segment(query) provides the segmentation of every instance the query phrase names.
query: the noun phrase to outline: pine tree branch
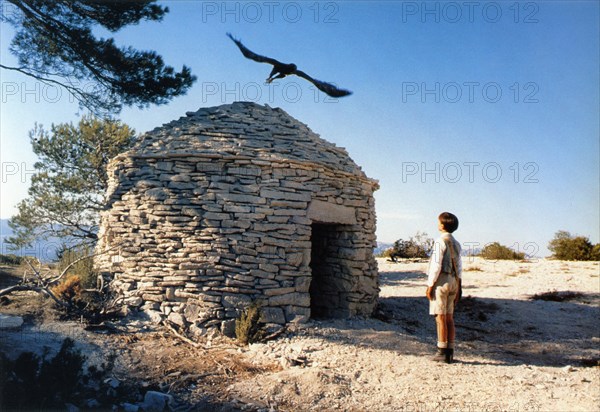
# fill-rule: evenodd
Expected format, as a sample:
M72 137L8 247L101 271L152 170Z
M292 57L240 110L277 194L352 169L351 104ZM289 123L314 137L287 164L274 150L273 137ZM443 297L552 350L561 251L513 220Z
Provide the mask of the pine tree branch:
M13 67L0 64L0 68L2 69L19 72L24 75L35 79L45 84L55 85L63 88L85 107L95 113L99 114L98 109L106 111L108 110L107 105L99 100L97 97L90 93L84 92L76 87L57 80L42 76L32 72L27 69L17 67ZM68 77L57 74L56 77L63 77L67 82L71 83Z

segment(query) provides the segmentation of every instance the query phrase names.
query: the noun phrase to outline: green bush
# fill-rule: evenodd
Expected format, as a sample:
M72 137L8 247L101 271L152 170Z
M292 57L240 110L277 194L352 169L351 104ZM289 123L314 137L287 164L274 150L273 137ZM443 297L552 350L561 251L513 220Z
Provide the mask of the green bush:
M589 240L589 238L582 236L573 236L568 231L560 231L556 232L555 237L548 243L548 249L553 253L552 257L559 260L579 261L600 260L600 244L593 245Z
M81 245L73 247L68 247L64 244L57 253L58 261L57 269L60 273L69 265L78 259L88 256L88 258L79 261L71 266L67 273L68 275L77 276L80 280L81 287L86 288L91 288L96 287L98 273L94 269L92 256L94 252L92 247L88 245Z
M239 319L236 319L235 326L235 334L238 341L245 345L258 342L264 337L264 333L260 326L259 322L261 306L260 302L256 301L244 310Z
M2 366L0 380L0 387L2 391L2 406L10 410L14 409L23 410L54 408L64 407L65 402L74 401L82 390L81 379L83 375L83 366L86 358L74 347L74 343L70 338L66 338L57 354L53 359L44 359L31 352L23 352L13 363L5 357L1 360Z
M114 365L114 355L109 355L105 362L100 365L91 365L85 368L87 358L76 348L73 339L67 338L62 342L60 350L54 357L49 358L46 350L42 357L32 352L22 352L16 360L9 359L4 352L0 351L0 411L8 410L23 411L51 411L65 410L65 404L85 405L86 400L93 399L99 403L99 410L110 410L110 406L127 399L135 399L138 395L133 387L123 384L117 388L111 387L108 379L111 375Z
M522 260L525 258L525 254L521 252L517 252L497 242L493 242L493 243L486 245L480 252L479 256L485 259L492 260Z

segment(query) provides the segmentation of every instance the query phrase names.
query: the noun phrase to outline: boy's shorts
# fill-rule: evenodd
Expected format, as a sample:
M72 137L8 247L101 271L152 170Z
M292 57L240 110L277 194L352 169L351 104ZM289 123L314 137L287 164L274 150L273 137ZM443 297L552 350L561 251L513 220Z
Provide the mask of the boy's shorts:
M458 283L456 277L450 274L441 273L434 286L435 299L430 301L430 315L447 314L454 314L454 303L458 290Z

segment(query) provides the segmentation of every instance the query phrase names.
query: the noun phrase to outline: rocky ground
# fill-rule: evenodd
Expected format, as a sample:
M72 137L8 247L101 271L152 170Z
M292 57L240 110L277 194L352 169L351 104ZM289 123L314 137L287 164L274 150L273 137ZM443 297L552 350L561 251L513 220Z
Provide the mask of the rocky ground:
M73 338L92 363L113 359L110 384L121 390L121 399L114 400L115 408L141 408L148 392L174 395L169 404L174 410L256 410L307 411L311 410L392 411L600 411L600 268L597 262L567 262L540 260L531 262L501 261L495 262L475 258L464 261L464 298L457 312L457 336L456 363L451 365L433 363L430 359L436 340L433 320L428 315L424 290L426 262L394 263L378 260L381 279L381 303L374 319L317 321L293 327L278 339L245 347L216 336L194 347L165 330L136 323L115 322L108 327L86 330L80 323L59 321L52 314L47 303L27 293L18 293L0 307L0 312L23 315L26 323L18 329L2 330L1 349L14 357L21 350L42 350L43 346L57 349L65 335Z

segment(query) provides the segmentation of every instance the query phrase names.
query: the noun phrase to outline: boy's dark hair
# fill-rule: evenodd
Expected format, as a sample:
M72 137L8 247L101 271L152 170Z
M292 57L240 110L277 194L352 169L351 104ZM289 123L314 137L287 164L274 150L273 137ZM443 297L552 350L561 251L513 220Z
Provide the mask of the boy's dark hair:
M448 212L443 212L438 216L439 221L443 226L444 230L447 232L452 233L457 229L459 225L459 221L457 217L453 214Z

